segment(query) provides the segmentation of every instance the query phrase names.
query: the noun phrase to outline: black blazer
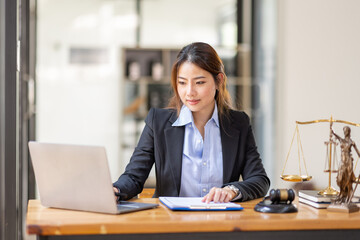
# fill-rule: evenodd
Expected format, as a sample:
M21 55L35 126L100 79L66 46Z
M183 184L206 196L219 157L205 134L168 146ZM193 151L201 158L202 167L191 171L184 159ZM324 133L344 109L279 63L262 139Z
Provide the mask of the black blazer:
M124 172L113 185L121 190L121 192L127 194L127 199L134 197L142 191L145 182L154 163L155 163L156 181L156 187L154 197L165 196L179 196L181 179L183 148L185 130L184 126L178 127L171 126L177 118L176 110L168 109L150 109L149 113L145 121L146 123L138 144ZM270 181L263 167L256 145L252 130L249 121L249 117L243 112L231 110L229 117L219 118L220 124L221 137L223 157L223 180L224 186L232 184L239 188L242 194L241 201L244 201L262 197L267 193L270 185ZM239 181L240 176L242 176L243 181Z

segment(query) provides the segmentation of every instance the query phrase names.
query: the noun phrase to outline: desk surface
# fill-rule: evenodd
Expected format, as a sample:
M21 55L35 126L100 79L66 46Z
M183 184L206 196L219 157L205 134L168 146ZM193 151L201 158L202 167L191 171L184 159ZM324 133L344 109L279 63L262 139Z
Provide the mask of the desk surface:
M281 214L268 214L255 212L253 208L261 199L241 203L245 210L239 211L201 212L171 211L161 204L158 208L149 210L117 215L104 214L48 208L43 207L38 199L29 201L26 223L28 234L46 235L91 234L105 234L162 233L204 232L258 231L291 230L313 230L336 229L360 229L360 213L345 214L316 209L303 204L296 203L299 213ZM141 202L159 203L158 199L147 198L134 200Z

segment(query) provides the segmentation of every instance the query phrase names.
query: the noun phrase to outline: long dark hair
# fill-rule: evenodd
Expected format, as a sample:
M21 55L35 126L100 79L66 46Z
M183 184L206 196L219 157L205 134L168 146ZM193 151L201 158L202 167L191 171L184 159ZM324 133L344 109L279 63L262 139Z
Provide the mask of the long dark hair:
M226 87L227 79L222 61L213 47L206 43L200 42L196 42L188 45L182 48L177 56L177 58L172 68L171 77L171 81L173 92L173 96L170 100L168 107L176 109L179 116L181 108L183 104L178 93L177 89L177 85L178 71L181 65L185 62L189 62L196 65L201 68L212 74L216 85L218 88L215 95L215 99L217 104L218 110L220 116L228 114L229 109L232 109L231 98L229 93ZM219 78L219 74L223 74L223 79Z

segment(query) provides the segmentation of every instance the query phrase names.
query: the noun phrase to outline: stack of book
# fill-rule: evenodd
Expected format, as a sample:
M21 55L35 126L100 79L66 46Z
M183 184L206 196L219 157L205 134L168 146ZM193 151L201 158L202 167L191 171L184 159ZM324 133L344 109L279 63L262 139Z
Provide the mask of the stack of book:
M335 200L336 196L330 196L328 195L326 196L319 194L318 195L319 191L315 190L300 190L298 195L299 197L299 202L302 203L306 204L319 209L327 208L331 203L332 200ZM359 207L360 205L360 198L356 196L354 196L352 200L352 202L356 203Z

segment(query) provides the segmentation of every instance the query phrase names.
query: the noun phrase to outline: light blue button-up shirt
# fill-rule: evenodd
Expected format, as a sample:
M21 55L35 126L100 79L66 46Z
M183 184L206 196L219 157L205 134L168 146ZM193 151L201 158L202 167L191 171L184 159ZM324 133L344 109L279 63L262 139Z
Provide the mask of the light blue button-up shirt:
M171 126L185 126L184 146L183 148L181 184L179 197L202 197L206 195L212 187L221 187L223 184L223 161L221 140L220 133L220 127L218 117L218 112L216 102L212 117L205 123L204 140L199 131L195 126L191 110L184 105L181 110L178 119Z

